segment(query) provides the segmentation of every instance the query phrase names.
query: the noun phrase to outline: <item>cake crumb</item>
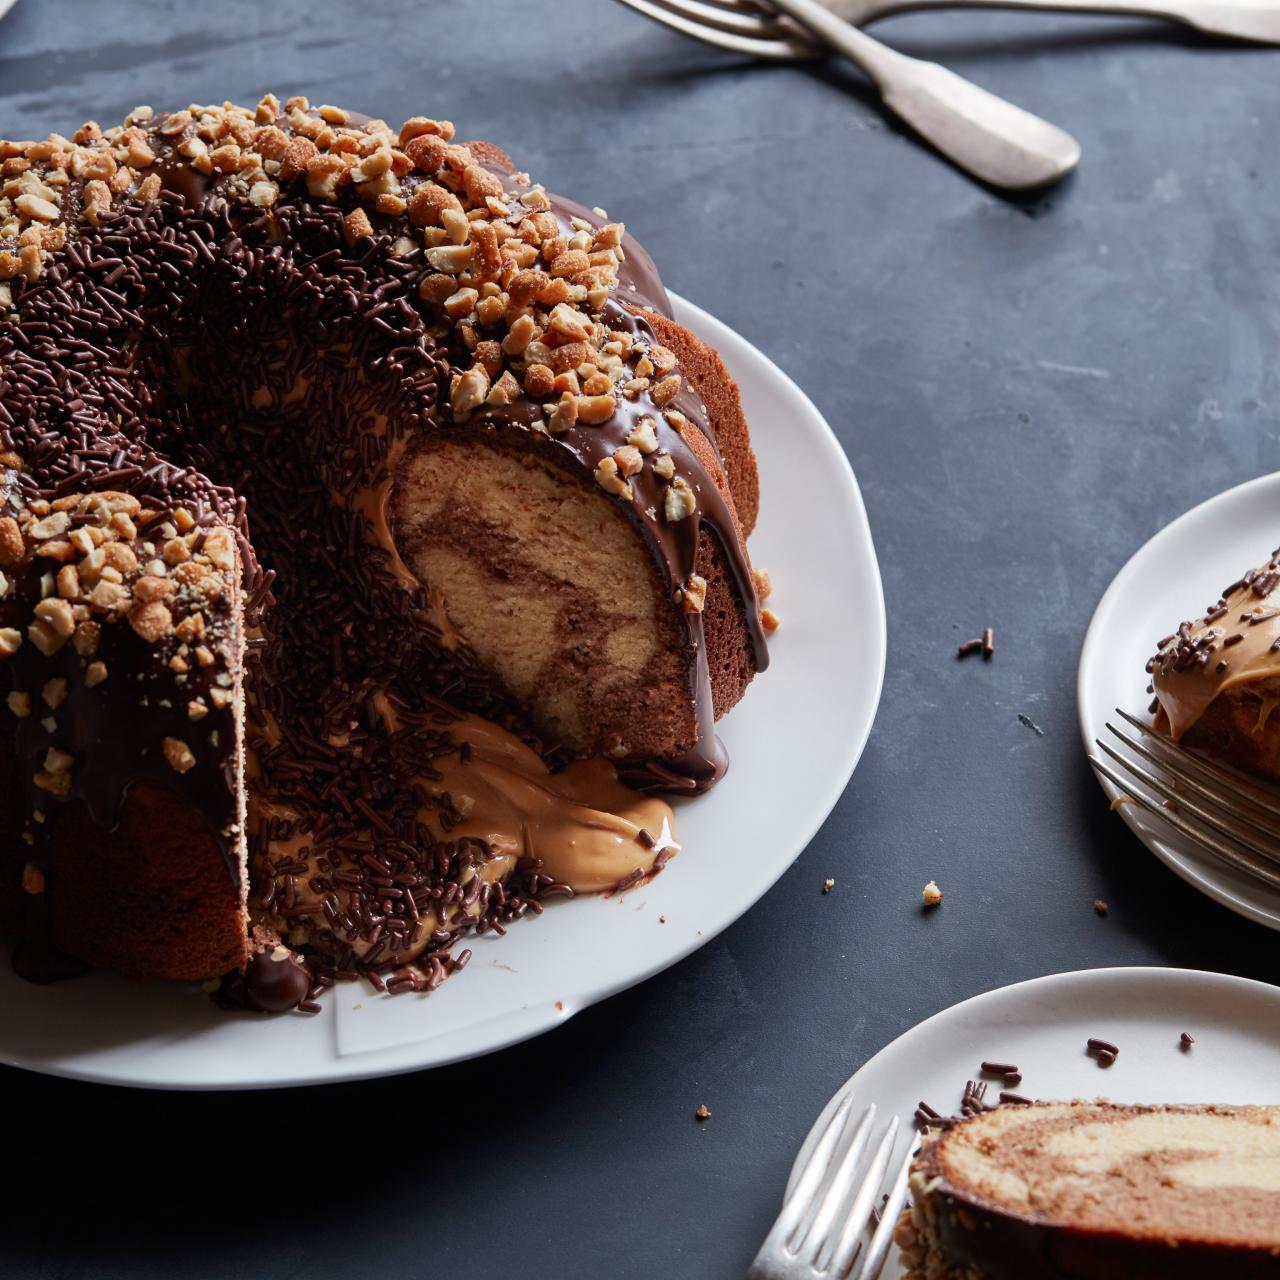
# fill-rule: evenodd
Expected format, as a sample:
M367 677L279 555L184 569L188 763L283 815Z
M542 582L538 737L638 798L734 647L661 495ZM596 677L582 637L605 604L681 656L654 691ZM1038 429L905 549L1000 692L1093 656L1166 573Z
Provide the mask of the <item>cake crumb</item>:
M927 909L935 908L942 903L944 895L935 880L930 880L924 887L922 894L923 905Z
M835 883L834 878L826 878L823 883L822 892L825 895L829 894L834 887Z
M1108 913L1109 905L1105 900L1099 899L1095 899L1093 905L1095 912L1100 916L1104 916Z
M1137 802L1132 796L1124 795L1120 795L1115 798L1109 806L1109 811L1113 812L1123 805L1128 804L1136 804Z
M657 921L661 924L666 924L666 919L665 915L660 915Z
M711 1113L708 1107L704 1103L696 1109L695 1116L698 1121L704 1121L710 1117Z

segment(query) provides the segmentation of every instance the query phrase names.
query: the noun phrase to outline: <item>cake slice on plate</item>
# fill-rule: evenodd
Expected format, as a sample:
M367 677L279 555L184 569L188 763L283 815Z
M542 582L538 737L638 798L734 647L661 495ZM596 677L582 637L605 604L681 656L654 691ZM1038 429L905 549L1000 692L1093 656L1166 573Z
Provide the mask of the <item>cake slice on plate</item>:
M1259 775L1280 778L1280 677L1280 555L1279 550L1266 563L1245 573L1228 587L1200 619L1184 622L1160 643L1147 665L1155 698L1152 708L1156 729L1189 746L1206 748L1224 761Z
M1280 1277L1280 1107L1144 1106L1075 1101L1003 1106L957 1122L927 1137L913 1164L910 1181L912 1202L903 1212L896 1231L907 1280L1227 1280Z

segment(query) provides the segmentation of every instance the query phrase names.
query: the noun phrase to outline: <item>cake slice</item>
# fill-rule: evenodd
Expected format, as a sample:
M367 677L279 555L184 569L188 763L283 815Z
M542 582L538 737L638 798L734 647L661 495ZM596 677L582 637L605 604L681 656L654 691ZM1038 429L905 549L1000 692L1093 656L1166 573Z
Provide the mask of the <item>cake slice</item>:
M895 1231L908 1280L1033 1280L1068 1277L1092 1280L1230 1280L1280 1276L1280 1107L1142 1106L1077 1101L1003 1106L954 1123L927 1139L910 1172L911 1201Z
M1156 729L1189 746L1205 748L1232 765L1260 775L1280 778L1280 718L1275 715L1280 703L1280 553L1276 551L1267 563L1250 570L1230 585L1200 619L1184 622L1160 643L1147 665L1155 700L1152 705Z

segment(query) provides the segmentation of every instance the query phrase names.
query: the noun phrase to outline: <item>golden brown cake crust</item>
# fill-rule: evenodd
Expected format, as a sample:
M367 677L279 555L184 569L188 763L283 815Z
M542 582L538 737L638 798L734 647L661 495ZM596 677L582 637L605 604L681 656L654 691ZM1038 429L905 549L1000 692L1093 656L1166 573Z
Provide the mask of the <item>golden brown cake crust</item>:
M650 313L647 318L663 344L675 353L682 369L692 381L703 402L727 478L744 540L754 529L759 513L759 479L756 458L751 446L749 429L743 412L738 388L717 352L672 318Z

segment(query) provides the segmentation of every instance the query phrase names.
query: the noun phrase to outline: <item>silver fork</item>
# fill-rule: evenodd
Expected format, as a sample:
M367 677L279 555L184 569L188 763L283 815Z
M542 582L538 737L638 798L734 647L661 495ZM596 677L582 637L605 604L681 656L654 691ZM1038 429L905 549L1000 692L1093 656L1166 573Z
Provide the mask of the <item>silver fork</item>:
M956 165L991 185L1011 192L1040 189L1061 179L1076 166L1082 153L1078 142L1063 130L961 78L940 65L912 58L888 48L811 0L773 0L768 8L735 0L621 0L630 7L685 34L722 48L776 61L813 57L815 41L847 57L873 80L885 106ZM811 38L807 39L791 24L798 24Z
M1139 733L1130 733L1108 721L1105 727L1128 752L1100 738L1094 741L1109 760L1090 755L1094 768L1143 809L1166 823L1206 852L1249 876L1280 889L1280 794L1263 784L1190 752L1122 709L1115 714Z
M847 1138L853 1121L852 1094L848 1090L825 1125L779 1216L748 1271L746 1280L873 1280L880 1275L890 1249L895 1222L905 1201L913 1141L894 1172L881 1213L866 1250L862 1250L875 1198L883 1188L899 1130L899 1119L893 1116L861 1178L858 1173L874 1127L876 1106L868 1106Z
M997 9L1018 9L1137 16L1175 21L1207 34L1266 44L1280 43L1280 4L1267 0L1168 0L824 0L824 5L841 18L860 27L893 14L952 8Z

